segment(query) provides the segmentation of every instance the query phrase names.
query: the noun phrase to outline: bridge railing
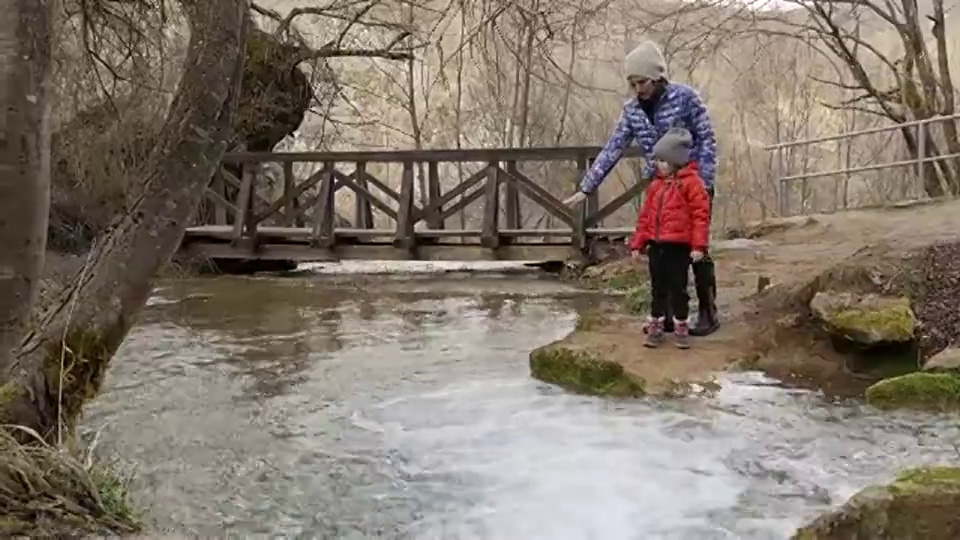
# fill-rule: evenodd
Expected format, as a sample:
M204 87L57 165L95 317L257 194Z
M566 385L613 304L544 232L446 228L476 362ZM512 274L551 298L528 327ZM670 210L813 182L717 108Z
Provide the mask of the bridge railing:
M875 205L925 197L934 182L946 194L952 192L945 183L950 181L952 175L960 175L960 153L948 151L950 145L944 143L956 138L956 132L960 130L960 113L820 137L780 143L763 147L769 156L771 175L778 188L778 203L780 216L786 216ZM878 135L885 138L869 146L875 147L866 154L866 164L851 165L852 140ZM882 196L866 197L871 204L849 204L851 185L859 181L864 191L872 188L891 192ZM826 209L817 204L817 194L825 191L832 199L832 206ZM812 170L811 165L817 165L828 159L836 159L839 165L825 170ZM887 179L868 179L869 173L878 173L895 170L901 171ZM911 138L905 145L901 143L898 134L907 134ZM795 172L797 167L791 166L790 161L800 161L800 172ZM940 127L943 133L939 136L933 131L932 127ZM833 185L825 185L822 181L831 178Z
M191 234L214 238L255 250L265 235L309 244L312 248L331 249L338 243L384 242L409 250L420 244L435 244L454 239L472 238L484 247L494 249L502 245L520 243L538 237L563 237L573 248L584 249L590 236L603 235L602 222L640 194L644 186L637 184L630 187L603 205L594 193L578 211L570 209L540 183L520 171L524 162L574 162L578 176L566 182L569 193L600 151L600 147L561 147L553 148L516 148L339 152L230 153L206 192L207 211L203 226L192 228ZM563 226L559 229L524 228L521 216L521 194ZM447 229L445 224L450 218L478 200L482 207L479 229ZM260 172L268 162L282 167L282 189L278 198L257 188L265 180ZM481 169L455 182L442 182L441 164L481 163ZM398 189L371 173L372 164L399 164L402 170ZM353 216L345 217L337 213L337 193L345 189L353 193ZM389 218L391 229L375 229L374 211ZM297 178L295 164L312 166L316 170L304 178ZM426 194L417 193L417 171L424 173ZM640 156L638 148L628 149L626 157Z

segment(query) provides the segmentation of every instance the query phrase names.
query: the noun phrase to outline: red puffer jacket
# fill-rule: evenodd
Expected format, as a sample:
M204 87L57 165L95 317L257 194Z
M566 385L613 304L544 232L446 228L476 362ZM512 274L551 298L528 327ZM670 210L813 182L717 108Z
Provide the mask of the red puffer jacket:
M636 231L630 242L630 249L639 251L650 242L665 242L689 244L695 250L704 251L709 246L710 204L708 195L697 169L696 163L692 162L677 172L676 176L668 178L658 174L649 187L641 210L638 216Z

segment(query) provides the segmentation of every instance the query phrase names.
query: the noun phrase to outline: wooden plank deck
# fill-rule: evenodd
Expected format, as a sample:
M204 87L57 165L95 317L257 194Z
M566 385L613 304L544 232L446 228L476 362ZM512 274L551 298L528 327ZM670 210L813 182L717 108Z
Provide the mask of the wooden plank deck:
M503 238L512 238L516 242L492 248L485 247L480 243L481 231L452 229L416 231L417 244L410 249L394 246L395 231L391 229L335 229L333 246L324 248L312 246L313 230L303 227L258 227L255 247L249 238L238 244L232 243L234 231L230 226L208 226L188 227L181 250L184 254L214 259L277 260L291 260L301 262L325 262L346 259L369 260L432 260L439 261L496 260L541 261L565 259L576 252L571 242L572 231L568 229L515 230L505 229L498 231ZM633 230L626 228L588 229L588 237L617 241L632 234Z
M307 241L312 237L313 231L305 227L283 227L261 226L256 229L257 236L266 241L282 243L296 243ZM229 241L233 238L234 230L232 226L220 225L206 225L187 228L186 239L208 239ZM395 237L395 229L372 229L338 228L333 231L336 238L360 240L381 240ZM573 231L569 229L499 229L498 233L501 237L515 238L571 237ZM437 230L426 229L414 231L417 239L468 238L479 238L483 232L479 229L445 229ZM594 228L586 230L589 237L618 237L627 236L633 233L633 228Z

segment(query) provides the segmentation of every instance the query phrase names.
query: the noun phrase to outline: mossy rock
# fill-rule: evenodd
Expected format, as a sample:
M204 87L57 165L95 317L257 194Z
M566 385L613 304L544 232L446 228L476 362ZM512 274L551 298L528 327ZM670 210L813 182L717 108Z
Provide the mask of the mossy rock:
M535 349L530 355L530 367L532 376L540 380L557 385L567 390L581 394L612 397L638 397L644 395L644 385L642 380L626 372L620 364L600 358L584 351L577 351L554 344Z
M960 467L926 467L905 471L890 485L869 487L855 495L839 509L823 514L807 525L799 529L792 538L796 540L842 540L853 539L888 540L953 540L960 537L960 512L956 511L960 503Z
M947 373L934 373L916 372L879 381L868 388L865 393L867 402L875 407L886 410L899 409L908 409L945 412L960 412L960 376Z
M885 344L910 342L914 340L917 320L911 307L909 299L900 297L885 297L874 295L859 296L848 293L838 293L818 292L811 301L809 306L812 313L821 323L826 330L834 336L867 346Z

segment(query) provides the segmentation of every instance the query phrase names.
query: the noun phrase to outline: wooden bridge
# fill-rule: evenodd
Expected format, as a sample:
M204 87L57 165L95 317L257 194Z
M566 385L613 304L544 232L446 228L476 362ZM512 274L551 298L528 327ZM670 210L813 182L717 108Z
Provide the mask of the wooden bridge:
M593 147L532 148L302 153L228 153L220 170L212 180L194 226L188 227L181 249L188 254L215 259L330 261L345 259L400 260L516 260L539 261L563 259L577 251L583 252L598 242L620 242L632 232L632 227L603 229L602 222L642 192L641 184L633 185L601 207L598 195L592 194L578 210L564 206L560 197L570 194L600 148ZM454 217L479 200L479 229L460 228L448 228ZM556 196L520 170L541 168L540 175L562 175L570 178L551 184L565 192ZM372 168L386 169L397 164L401 172L398 191L370 172ZM282 167L282 186L272 186L263 171L269 163ZM294 173L296 164L316 171L299 180ZM522 212L541 213L535 224L527 226ZM441 172L453 169L457 182L441 182ZM352 216L348 219L336 211L352 201ZM390 228L376 228L375 210ZM625 156L639 156L639 150L632 147ZM441 185L456 185L442 193ZM521 206L521 194L531 202ZM549 229L541 224L559 224Z

